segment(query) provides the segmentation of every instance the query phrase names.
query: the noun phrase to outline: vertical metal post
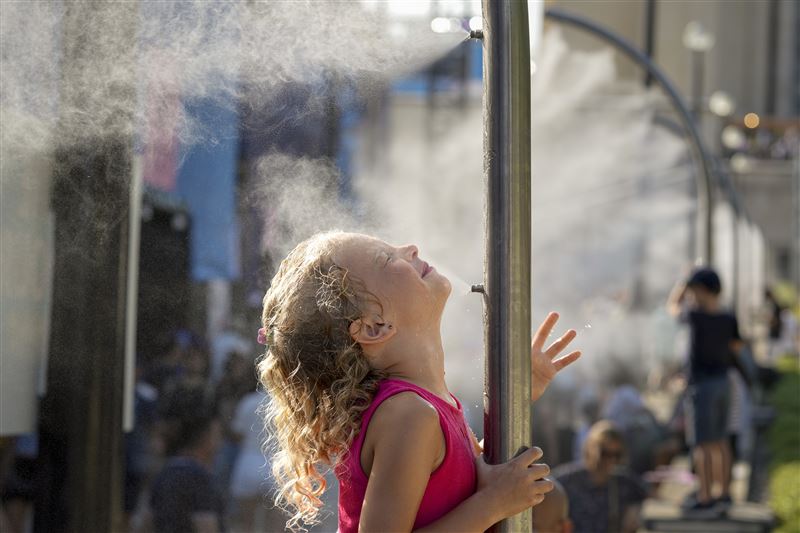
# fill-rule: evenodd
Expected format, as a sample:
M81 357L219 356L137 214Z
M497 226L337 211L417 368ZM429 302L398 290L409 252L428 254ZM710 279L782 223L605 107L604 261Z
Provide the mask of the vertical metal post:
M143 191L143 167L142 156L138 154L133 154L131 162L132 167L129 200L127 270L125 305L124 359L123 368L123 404L122 425L124 433L134 430L135 416L136 346L138 307L138 291L141 235L141 211Z
M692 88L692 107L693 117L699 135L703 137L703 116L705 109L704 99L705 51L692 50L691 54L692 68L691 82ZM702 214L703 230L705 239L703 252L705 256L703 260L706 265L713 265L715 261L713 216L714 212L713 185L707 182L705 188L698 192L704 196L704 210Z
M732 266L733 270L732 275L732 308L737 314L740 321L743 319L742 309L740 309L740 291L739 291L741 275L741 271L739 263L740 253L740 236L739 228L742 215L738 209L732 209Z
M645 48L644 52L648 58L653 59L655 50L656 8L656 0L647 0L645 6ZM645 86L650 87L653 81L653 76L648 70L645 75Z
M527 2L518 0L483 0L484 64L484 164L486 179L485 326L486 376L484 407L485 456L491 464L509 460L520 446L529 444L530 424L531 230L530 195L530 56ZM531 531L531 514L529 510L496 525L495 530L511 532Z
M129 220L124 213L130 202L131 148L133 144L130 136L112 127L105 134L62 146L56 153L51 196L54 219L53 284L46 393L40 404L38 473L40 483L35 498L33 532L101 532L126 530L123 514L124 456L122 420L128 256ZM79 2L65 3L60 33L63 55L60 59L59 105L61 114L58 127L68 139L78 125L74 118L80 114L91 116L113 94L119 109L114 119L124 132L133 120L133 107L123 105L135 96L136 72L125 70L126 77L116 79L102 99L87 80L93 75L96 58L117 57L124 64L136 50L138 2ZM88 28L103 16L113 16L123 30L112 39Z
M692 70L691 79L691 86L692 110L696 123L700 127L702 121L704 110L704 87L705 65L705 51L691 50L691 66Z

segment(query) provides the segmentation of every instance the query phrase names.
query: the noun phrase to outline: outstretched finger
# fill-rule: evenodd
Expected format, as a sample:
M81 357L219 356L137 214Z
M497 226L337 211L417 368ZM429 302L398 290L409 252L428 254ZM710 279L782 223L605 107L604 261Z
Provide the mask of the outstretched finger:
M545 353L546 357L547 356L551 359L557 355L577 336L577 331L570 329L560 338L548 347Z
M582 353L581 351L575 351L552 362L557 372L568 366L574 362L579 359Z
M542 348L546 340L549 336L559 317L558 313L550 312L546 318L542 323L534 335L532 342L532 351L541 351Z

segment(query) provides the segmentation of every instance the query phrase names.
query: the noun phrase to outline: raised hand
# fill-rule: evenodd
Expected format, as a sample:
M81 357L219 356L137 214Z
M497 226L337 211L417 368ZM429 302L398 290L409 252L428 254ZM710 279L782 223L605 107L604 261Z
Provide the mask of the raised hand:
M570 329L564 335L554 342L544 351L542 349L559 317L558 313L550 312L532 338L531 355L531 371L532 375L531 400L535 401L543 394L549 384L558 372L578 359L581 355L581 351L574 351L560 358L556 358L569 344L577 335L575 330Z

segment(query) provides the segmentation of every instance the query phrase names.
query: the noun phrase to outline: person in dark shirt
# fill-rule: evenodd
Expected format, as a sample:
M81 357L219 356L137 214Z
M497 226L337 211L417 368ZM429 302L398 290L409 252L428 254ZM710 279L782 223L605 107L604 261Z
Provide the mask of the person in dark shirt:
M153 527L156 533L219 533L225 530L224 521L225 512L223 494L216 485L211 470L214 459L222 441L222 429L215 410L211 394L198 385L183 385L172 391L164 406L164 439L167 446L168 459L152 484L150 499Z
M690 326L690 343L688 373L688 386L685 405L687 440L692 449L692 457L699 481L698 493L685 510L695 513L707 514L709 518L719 516L731 503L729 492L732 452L727 436L727 429L730 407L730 389L728 371L731 367L737 367L747 382L749 376L740 365L738 355L743 346L735 315L722 309L720 303L721 283L717 273L708 268L701 268L694 271L686 282L677 284L671 293L668 303L668 310ZM712 487L720 487L716 493L712 493Z
M565 489L569 501L569 516L575 532L610 533L633 533L639 528L639 509L647 494L646 489L638 479L621 466L625 455L625 446L622 433L609 420L601 420L591 427L582 448L582 461L563 465L553 470L552 475Z
M774 295L771 289L767 288L764 294L764 299L769 311L769 337L771 341L774 341L781 338L782 326L781 315L783 308Z

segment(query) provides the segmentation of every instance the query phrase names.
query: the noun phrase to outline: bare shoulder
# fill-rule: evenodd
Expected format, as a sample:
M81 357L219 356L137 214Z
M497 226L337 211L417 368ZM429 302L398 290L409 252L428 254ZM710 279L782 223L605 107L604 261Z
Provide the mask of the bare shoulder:
M434 406L414 392L406 391L392 396L383 401L374 414L370 424L375 423L382 425L399 426L408 429L422 430L422 431L439 428L439 416Z
M385 399L376 410L368 426L361 454L361 461L364 472L369 475L377 452L383 451L385 455L397 459L399 454L406 453L428 462L433 469L443 460L445 443L437 411L429 402L413 392L402 392Z

